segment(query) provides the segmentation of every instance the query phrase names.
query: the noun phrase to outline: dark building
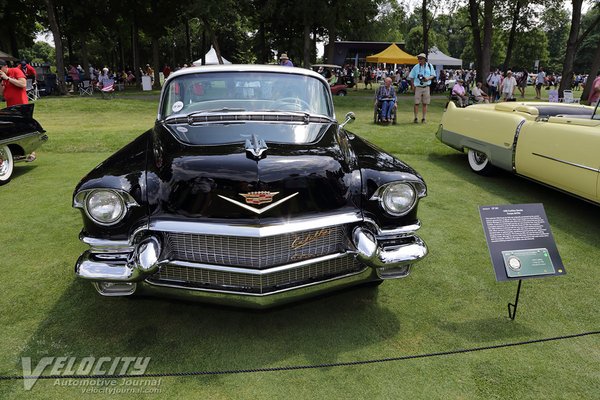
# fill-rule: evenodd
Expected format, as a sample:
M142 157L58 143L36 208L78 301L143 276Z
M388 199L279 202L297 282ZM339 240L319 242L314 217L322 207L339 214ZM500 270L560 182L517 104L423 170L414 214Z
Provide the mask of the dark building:
M392 42L377 42L355 41L337 41L333 43L334 49L334 53L333 60L328 60L328 62L338 65L351 64L355 64L357 60L359 66L366 64L366 57L380 52L384 50L392 44ZM398 47L404 51L406 51L404 42L395 42Z

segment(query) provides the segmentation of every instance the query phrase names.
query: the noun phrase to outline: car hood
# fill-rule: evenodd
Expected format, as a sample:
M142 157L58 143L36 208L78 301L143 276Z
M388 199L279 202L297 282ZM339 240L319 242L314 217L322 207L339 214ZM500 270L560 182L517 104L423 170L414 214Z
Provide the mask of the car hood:
M247 145L243 140L219 145L191 145L182 142L174 130L178 127L157 123L153 131L152 154L148 161L148 196L151 218L207 219L242 220L251 219L255 220L282 219L317 213L328 214L360 209L360 174L349 167L350 161L340 145L340 134L336 123L288 124L299 137L315 137L313 143L278 143L266 140L267 151L258 156L246 150ZM251 139L258 141L263 137L273 137L273 130L282 130L282 124L241 124L232 125L209 124L187 127L194 134L231 135L232 131L239 137L247 137L250 132L262 132Z

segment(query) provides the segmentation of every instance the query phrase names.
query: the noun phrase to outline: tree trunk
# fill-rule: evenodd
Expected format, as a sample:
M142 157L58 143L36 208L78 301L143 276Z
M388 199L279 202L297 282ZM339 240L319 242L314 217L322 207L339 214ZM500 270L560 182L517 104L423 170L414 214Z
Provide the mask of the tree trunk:
M207 27L203 26L202 35L202 40L201 55L202 65L206 65L206 28Z
M312 43L310 35L311 33L311 26L307 23L305 23L304 28L304 37L303 60L303 67L308 69L309 67L310 69L311 61L311 47Z
M473 49L475 52L477 75L477 82L481 82L486 86L486 79L490 71L490 48L492 40L491 27L491 13L493 5L491 1L486 0L485 4L484 25L484 34L483 43L481 40L481 30L479 27L479 4L477 0L469 0L469 14L471 21L471 28L473 31ZM487 18L489 12L490 17Z
M572 88L573 70L573 66L575 55L577 51L577 47L581 18L581 11L583 0L572 0L573 9L572 14L571 27L567 44L564 62L563 64L562 77L559 88L559 97L563 97L563 90Z
M581 101L587 102L587 100L591 91L592 84L600 69L600 43L599 43L594 56L591 67L585 87L581 95Z
M133 72L136 78L137 85L141 86L140 62L139 47L139 30L137 22L135 15L134 18L132 28L132 45L133 67Z
M192 57L190 31L189 21L186 16L185 23L186 44L186 57L187 61L191 64L194 61Z
M270 63L272 60L267 53L268 49L267 50L266 42L265 29L266 29L264 21L261 20L259 27L259 41L258 45L259 63L266 64Z
M326 61L331 64L335 63L334 62L334 43L337 37L337 22L336 18L337 14L337 0L332 0L331 4L329 8L330 15L327 28L328 32L328 44L326 48Z
M216 36L213 31L212 35L212 43L216 53L219 65L220 64L224 64L221 54L217 36Z
M64 95L67 93L65 82L64 54L61 34L57 19L53 0L44 0L46 7L51 31L54 37L57 73L57 85L59 94Z
M489 71L491 67L492 38L493 34L493 12L494 0L485 0L484 5L484 34L482 46L482 71Z
M423 53L427 55L428 54L429 44L429 29L430 25L428 24L427 15L427 0L422 0L422 7L421 11L423 34Z
M159 39L156 37L152 37L152 64L154 72L154 78L153 76L154 81L158 88L162 87L161 86L160 84L159 65Z
M87 39L86 41L84 37L82 43L82 67L84 71L84 77L88 78L92 78L89 75L89 56L88 52Z
M516 7L514 8L512 22L507 47L506 56L503 65L503 71L507 71L509 69L512 56L512 52L514 45L518 20L521 10L522 5L521 0L516 0Z

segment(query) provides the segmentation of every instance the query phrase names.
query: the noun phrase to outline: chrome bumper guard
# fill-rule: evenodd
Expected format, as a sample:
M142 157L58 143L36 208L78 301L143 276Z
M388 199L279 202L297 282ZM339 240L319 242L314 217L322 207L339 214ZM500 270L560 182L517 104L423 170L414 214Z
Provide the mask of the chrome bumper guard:
M92 247L80 256L75 267L75 273L80 278L92 281L100 294L107 296L131 295L135 292L159 292L163 290L174 293L193 293L193 297L201 297L200 291L215 302L214 297L233 298L268 297L273 298L285 292L309 293L321 291L320 287L341 287L381 279L391 279L407 277L411 265L427 255L427 245L413 232L421 227L419 223L392 231L382 231L370 221L365 221L353 229L351 238L355 249L349 249L346 254L352 254L366 267L362 272L311 284L288 288L283 291L261 295L203 290L191 290L183 288L169 288L153 285L150 281L142 282L158 271L164 264L177 262L161 258L162 246L161 241L153 236L148 236L138 243L119 241L99 240L82 236L81 240ZM242 270L225 266L198 265L198 268L228 270ZM293 269L297 266L292 264L275 267L279 269ZM303 264L313 262L317 260L306 260ZM291 298L288 293L285 298ZM250 269L245 273L252 273Z

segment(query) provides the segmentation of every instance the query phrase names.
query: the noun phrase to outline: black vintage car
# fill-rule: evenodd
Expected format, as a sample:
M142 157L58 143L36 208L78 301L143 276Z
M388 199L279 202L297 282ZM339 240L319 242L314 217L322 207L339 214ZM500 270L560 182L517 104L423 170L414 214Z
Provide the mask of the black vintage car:
M7 184L10 180L14 170L14 164L21 161L30 162L35 160L35 155L34 150L47 140L48 138L40 124L33 118L34 104L27 104L8 107L0 110L0 185Z
M349 112L343 125L337 123L327 81L315 72L289 67L236 65L189 68L173 73L163 86L156 125L95 168L76 186L72 204L82 212L84 226L79 238L91 247L76 261L75 275L92 282L99 293L106 296L153 294L253 307L265 307L357 284L377 285L383 280L407 276L411 265L427 255L426 245L415 233L420 227L417 211L418 200L426 195L426 185L420 176L406 164L344 129L355 117Z

